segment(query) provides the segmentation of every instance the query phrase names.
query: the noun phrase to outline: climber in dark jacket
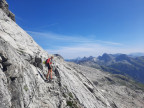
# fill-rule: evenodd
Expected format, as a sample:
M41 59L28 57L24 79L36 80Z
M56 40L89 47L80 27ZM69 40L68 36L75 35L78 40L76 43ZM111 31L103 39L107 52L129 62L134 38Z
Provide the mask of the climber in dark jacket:
M46 63L48 67L48 72L46 77L47 81L50 74L50 77L51 81L52 79L52 65L51 67L53 56L52 57L47 59L46 62Z

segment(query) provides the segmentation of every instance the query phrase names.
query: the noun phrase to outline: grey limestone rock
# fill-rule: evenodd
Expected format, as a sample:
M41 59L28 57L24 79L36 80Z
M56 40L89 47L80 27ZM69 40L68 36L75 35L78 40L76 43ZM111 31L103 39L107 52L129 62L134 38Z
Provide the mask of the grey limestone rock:
M7 61L2 63L3 67L6 67L11 65L13 64Z
M47 67L41 63L48 58L52 56L45 51L22 29L13 21L8 17L7 17L5 12L0 8L0 56L2 59L2 64L6 63L2 69L0 69L0 107L5 108L112 108L116 107L121 108L142 108L144 104L143 97L144 99L144 92L141 90L132 89L120 84L121 83L116 83L116 79L117 78L113 78L110 74L102 72L102 71L84 66L77 65L73 63L68 63L63 60L61 56L54 56L53 72L53 79L49 81L45 81L46 77L45 76L48 71ZM115 83L110 83L112 79ZM92 82L97 82L96 85Z
M4 0L0 0L0 7L7 15L9 17L14 21L15 21L15 15L10 11L9 11L7 2Z
M0 63L2 63L2 58L0 56Z
M0 68L3 69L2 63L1 65L0 63Z
M54 54L54 56L59 57L59 58L64 60L64 58L59 54Z
M37 57L35 57L35 62L38 63L42 63L42 59Z

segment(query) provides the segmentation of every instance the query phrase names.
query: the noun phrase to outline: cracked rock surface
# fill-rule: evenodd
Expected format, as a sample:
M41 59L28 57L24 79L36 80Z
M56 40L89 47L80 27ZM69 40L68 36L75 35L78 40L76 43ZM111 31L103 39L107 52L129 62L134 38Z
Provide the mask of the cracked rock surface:
M45 82L45 76L47 73L47 68L42 62L52 55L50 55L45 51L22 29L11 19L7 15L1 8L0 11L0 108L143 108L144 104L144 95L143 91L129 88L127 86L123 86L118 83L117 84L115 79L109 74L102 72L99 70L65 62L62 57L58 55L54 55L53 70L53 80L50 82Z
M14 21L15 21L15 15L10 11L9 11L7 2L4 0L0 0L0 7L7 15L9 17Z

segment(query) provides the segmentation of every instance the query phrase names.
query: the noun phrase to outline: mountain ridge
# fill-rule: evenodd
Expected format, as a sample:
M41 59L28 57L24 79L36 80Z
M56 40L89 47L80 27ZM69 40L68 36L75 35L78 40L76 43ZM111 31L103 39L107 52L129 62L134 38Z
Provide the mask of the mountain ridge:
M83 58L79 60L78 59L76 63L73 58L72 62L75 62L75 63L87 66L93 67L104 70L105 71L106 71L117 74L128 75L134 79L143 83L144 83L143 76L144 78L144 65L143 67L144 63L144 59L143 58L144 56L132 57L131 55L121 54L108 54L104 53L102 56L101 56L96 57L98 58L94 57L89 56L93 59L85 58L83 60ZM67 60L70 61L72 60Z
M134 86L129 81L128 84L126 78L120 77L119 79L115 77L111 76L111 74L103 72L97 69L87 67L78 65L73 63L65 62L60 55L54 55L53 70L53 78L52 82L45 82L45 76L48 70L46 66L41 62L52 56L45 51L34 41L30 35L29 35L21 28L0 8L0 84L1 88L0 89L0 107L5 108L122 108L131 108L133 107L140 108L144 106L144 92L140 89L139 89ZM129 87L126 86L129 85Z

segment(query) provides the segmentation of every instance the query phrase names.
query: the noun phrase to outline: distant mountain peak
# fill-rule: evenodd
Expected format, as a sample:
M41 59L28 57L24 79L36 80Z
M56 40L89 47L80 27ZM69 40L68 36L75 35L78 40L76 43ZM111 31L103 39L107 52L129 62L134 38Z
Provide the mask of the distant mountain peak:
M98 57L99 60L104 60L106 62L111 61L113 57L109 54L105 53L103 55Z
M116 61L120 61L125 60L129 61L130 60L129 56L125 54L122 54L116 57Z

